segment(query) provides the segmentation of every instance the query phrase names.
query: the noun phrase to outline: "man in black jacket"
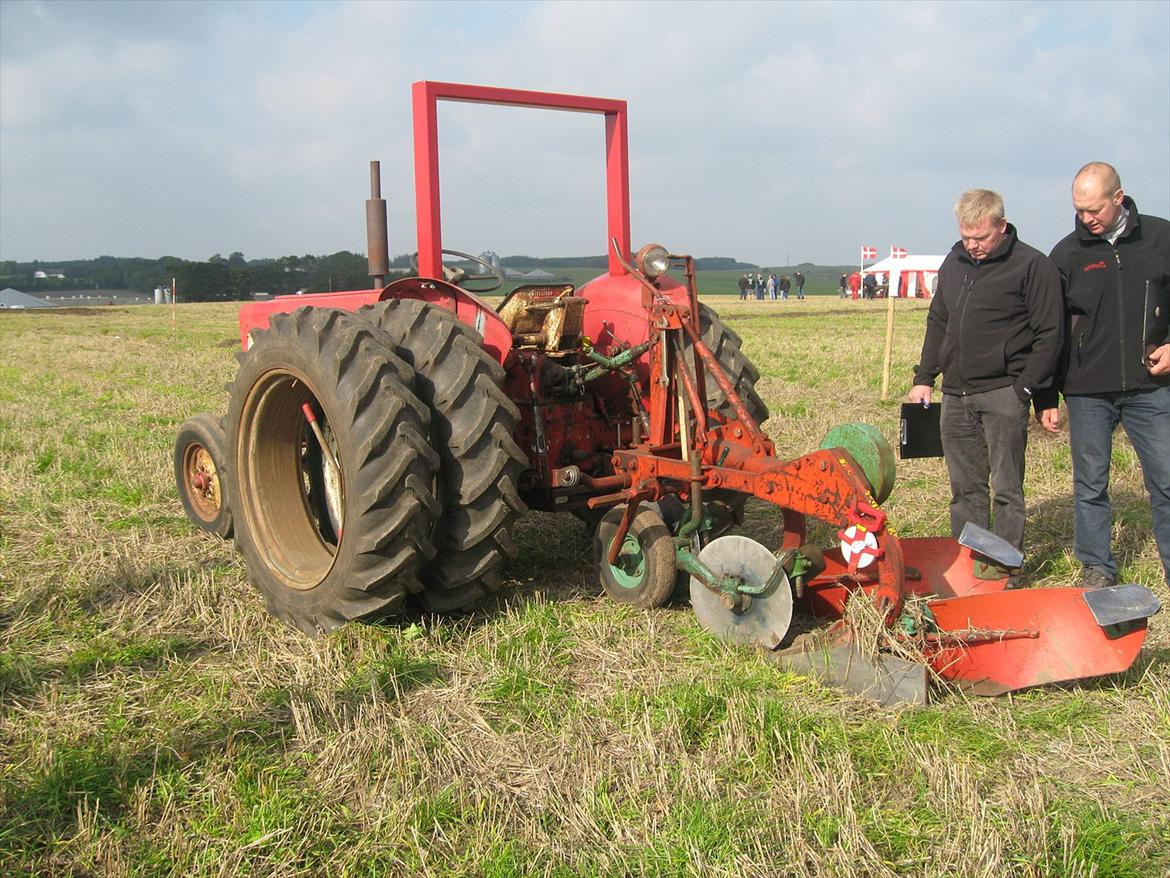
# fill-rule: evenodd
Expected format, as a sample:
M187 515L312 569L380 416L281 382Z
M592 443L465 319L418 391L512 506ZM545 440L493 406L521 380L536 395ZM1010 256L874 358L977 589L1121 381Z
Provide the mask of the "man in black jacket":
M866 273L862 282L862 299L872 299L876 298L877 283L876 276L872 273Z
M1108 491L1113 430L1122 423L1138 455L1151 501L1154 534L1165 576L1170 583L1170 283L1170 224L1165 219L1139 214L1134 201L1124 194L1117 171L1107 163L1091 162L1078 171L1072 190L1076 229L1056 245L1051 255L1062 276L1069 324L1069 341L1062 385L1068 411L1074 487L1074 552L1083 565L1082 587L1113 586L1118 566L1111 550L1112 513ZM1052 432L1058 428L1059 414L1054 395L1042 414L1042 424Z
M987 529L991 507L988 479L994 496L992 531L1022 551L1025 517L1023 486L1029 413L1033 393L1052 383L1062 347L1062 303L1059 273L1047 256L1019 240L1015 228L1004 220L1003 199L992 191L977 189L964 192L955 207L961 237L939 268L937 292L929 309L926 334L908 400L928 406L935 377L942 372L941 438L951 484L950 518L953 536L958 537L967 521Z

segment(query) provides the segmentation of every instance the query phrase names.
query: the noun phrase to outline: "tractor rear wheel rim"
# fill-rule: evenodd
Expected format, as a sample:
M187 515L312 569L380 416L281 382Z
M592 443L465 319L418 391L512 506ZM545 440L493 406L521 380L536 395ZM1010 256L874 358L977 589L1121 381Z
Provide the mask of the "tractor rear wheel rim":
M189 489L189 497L196 513L203 522L213 522L219 515L222 503L221 487L216 466L210 452L202 445L193 442L184 450L183 461L183 469Z
M635 589L640 587L644 584L646 576L646 569L645 556L639 540L630 533L625 538L619 555L617 564L610 566L615 581L624 588Z
M299 590L313 589L327 577L335 561L340 528L339 511L344 505L344 473L323 473L323 457L301 407L306 403L313 407L327 440L331 434L327 415L304 376L285 370L271 370L254 384L243 406L240 428L239 457L240 494L258 545L264 546L271 572L284 586ZM315 490L324 490L324 497L314 497Z

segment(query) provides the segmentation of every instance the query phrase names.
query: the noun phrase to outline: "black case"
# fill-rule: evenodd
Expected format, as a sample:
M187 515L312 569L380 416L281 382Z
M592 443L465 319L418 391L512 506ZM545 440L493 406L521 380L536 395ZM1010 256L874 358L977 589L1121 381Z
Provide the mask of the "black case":
M941 404L935 404L925 407L917 403L903 403L901 407L899 450L901 459L943 456L940 427Z

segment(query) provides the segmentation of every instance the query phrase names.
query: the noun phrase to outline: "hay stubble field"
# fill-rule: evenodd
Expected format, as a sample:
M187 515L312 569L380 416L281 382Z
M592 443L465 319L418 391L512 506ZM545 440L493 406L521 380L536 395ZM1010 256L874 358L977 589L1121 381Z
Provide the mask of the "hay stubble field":
M475 615L454 619L418 617L358 625L312 640L267 615L232 544L203 535L185 520L173 483L171 448L178 424L196 411L223 412L238 345L235 305L181 305L174 335L169 309L152 307L0 315L0 875L845 876L1158 876L1170 868L1170 615L1157 615L1139 663L1122 677L980 701L948 693L930 707L891 709L779 672L746 650L710 640L684 605L648 613L617 606L600 595L585 528L574 518L530 513L516 529L519 557L505 568L505 593ZM897 414L921 340L926 305L899 302L892 400L879 401L886 304L825 299L764 303L711 298L763 374L758 389L773 413L766 427L784 457L809 451L836 422L869 421L894 440ZM1028 457L1029 574L1035 588L1073 583L1070 465L1066 440L1034 428ZM1114 451L1115 540L1124 580L1147 584L1167 604L1136 457L1123 438ZM948 492L941 460L903 463L886 511L900 534L915 536L944 533ZM765 533L775 512L754 505L749 525Z

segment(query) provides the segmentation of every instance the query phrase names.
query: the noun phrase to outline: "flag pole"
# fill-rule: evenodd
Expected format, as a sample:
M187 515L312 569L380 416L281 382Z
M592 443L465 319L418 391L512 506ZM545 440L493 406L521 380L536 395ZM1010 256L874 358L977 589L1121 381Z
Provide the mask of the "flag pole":
M893 267L888 274L887 291L887 317L885 350L884 355L881 399L884 401L888 399L892 356L892 349L894 329L894 299L897 288L893 282ZM891 245L891 258L894 254L894 249ZM902 273L899 270L899 286Z
M888 302L887 313L886 338L884 359L881 397L883 401L888 399L892 356L892 351L894 324L894 296L887 290L887 298Z

